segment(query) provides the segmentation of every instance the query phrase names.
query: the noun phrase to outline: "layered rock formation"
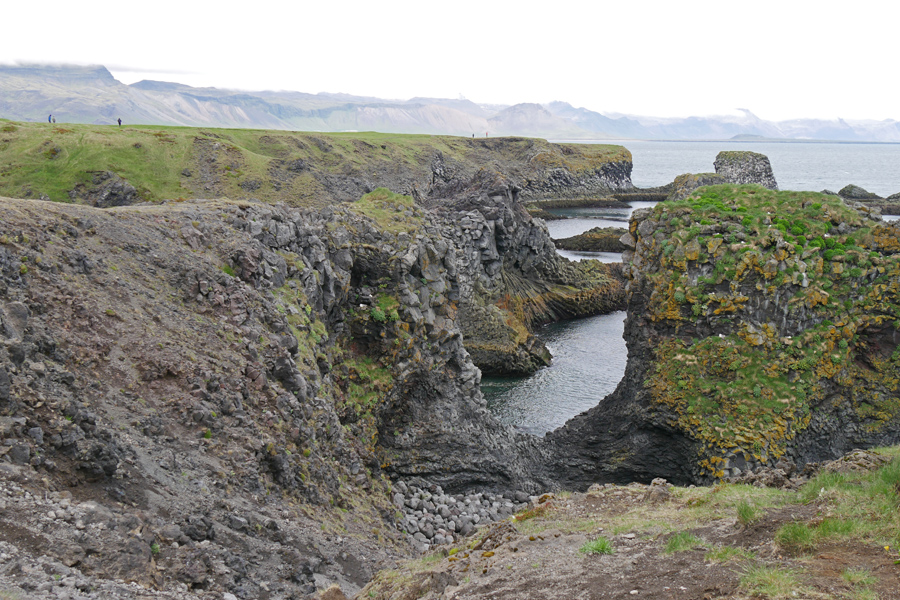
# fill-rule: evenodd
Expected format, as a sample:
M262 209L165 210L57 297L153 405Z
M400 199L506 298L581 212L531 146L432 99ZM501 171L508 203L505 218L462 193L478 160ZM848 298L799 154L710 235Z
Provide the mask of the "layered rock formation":
M896 384L899 374L900 260L897 224L886 224L861 204L850 208L834 197L811 193L772 192L757 186L716 186L700 189L684 201L663 203L652 209L636 211L626 240L635 250L626 254L629 306L625 335L630 353L625 377L615 392L595 408L548 435L548 442L558 450L557 468L564 486L585 487L594 481L649 480L659 475L681 482L709 481L788 458L799 464L837 457L850 448L900 442L900 400Z
M547 460L536 438L518 435L490 417L479 389L480 377L460 330L471 331L472 352L509 370L532 371L546 352L528 329L542 322L621 306L624 292L616 267L571 265L557 257L543 223L531 219L518 203L516 183L486 172L469 181L435 178L420 203L382 189L350 205L317 211L222 200L107 209L2 199L0 241L0 394L6 458L21 466L14 476L31 486L41 480L62 515L47 556L100 580L123 577L162 587L182 585L254 597L266 589L297 595L332 581L352 590L369 577L375 564L409 550L393 511L388 477L421 478L454 493L475 488L536 492L554 484L538 467ZM124 562L96 561L74 522L97 512L108 531L93 541L106 554L128 542L140 558ZM98 507L66 512L90 499ZM15 537L0 524L0 542ZM348 532L338 543L329 528ZM28 521L25 528L36 533L40 523Z
M720 151L714 161L715 173L685 174L679 176L674 180L668 199L675 200L680 200L685 198L696 189L702 186L724 184L756 184L774 190L778 189L769 159L765 155L747 151Z
M624 308L624 290L619 266L590 262L572 263L559 257L542 221L532 219L517 201L516 187L504 179L482 173L463 191L455 184L432 187L430 204L441 207L441 213L457 225L444 233L460 251L453 275L457 278L459 288L460 324L466 346L476 364L486 373L504 375L528 374L550 363L550 353L532 333L537 326L558 320L608 312Z

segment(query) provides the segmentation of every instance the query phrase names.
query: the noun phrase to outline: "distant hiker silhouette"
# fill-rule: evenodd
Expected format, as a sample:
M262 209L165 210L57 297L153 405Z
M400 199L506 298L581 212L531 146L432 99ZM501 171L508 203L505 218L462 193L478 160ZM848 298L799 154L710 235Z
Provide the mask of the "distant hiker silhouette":
M122 121L122 119L120 118L118 118L118 126L121 127Z
M56 120L54 116L52 119L52 123L56 123Z
M52 114L48 116L48 123L52 123Z

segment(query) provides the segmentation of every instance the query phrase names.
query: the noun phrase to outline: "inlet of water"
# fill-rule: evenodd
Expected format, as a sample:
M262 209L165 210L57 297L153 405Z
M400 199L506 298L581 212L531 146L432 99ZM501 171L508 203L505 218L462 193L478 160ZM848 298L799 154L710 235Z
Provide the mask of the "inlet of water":
M526 432L541 436L558 427L574 416L597 405L601 399L614 390L624 372L627 353L622 335L625 316L624 310L610 314L550 324L537 333L553 353L553 364L529 377L517 378L482 378L482 388L490 409L499 420Z

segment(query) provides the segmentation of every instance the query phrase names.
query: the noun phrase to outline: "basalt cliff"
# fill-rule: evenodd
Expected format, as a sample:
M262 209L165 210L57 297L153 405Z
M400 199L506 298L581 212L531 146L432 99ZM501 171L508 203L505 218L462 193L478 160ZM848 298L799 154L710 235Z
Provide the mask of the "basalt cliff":
M0 199L0 385L3 515L0 525L0 557L0 580L35 597L54 597L64 589L102 590L106 597L137 598L130 582L192 598L212 593L244 598L301 598L335 582L351 593L394 558L470 531L480 519L499 519L532 494L555 485L539 467L547 457L538 440L501 425L489 415L479 388L480 364L507 372L529 372L548 358L529 328L546 321L622 307L625 297L620 267L595 264L574 265L556 256L545 227L524 212L517 198L533 185L518 175L478 168L431 151L411 197L380 188L354 202L314 210L247 200L181 200L104 208L33 200ZM507 497L453 496L474 490L506 491ZM407 514L430 504L429 518ZM42 160L64 159L62 151Z
M624 255L629 306L625 332L629 355L625 376L616 391L597 406L546 437L556 449L556 470L564 487L585 488L595 481L647 481L660 476L676 482L706 482L751 471L763 465L816 462L837 457L851 448L900 443L900 319L900 225L887 223L865 205L848 205L835 196L814 193L778 192L755 186L716 185L695 190L683 200L659 203L655 208L636 211L623 242L633 249Z

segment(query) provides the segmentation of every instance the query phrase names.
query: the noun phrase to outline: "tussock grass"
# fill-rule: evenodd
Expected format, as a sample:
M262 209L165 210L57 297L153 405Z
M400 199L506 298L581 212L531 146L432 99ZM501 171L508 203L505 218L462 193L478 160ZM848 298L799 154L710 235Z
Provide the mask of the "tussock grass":
M784 525L777 530L775 537L776 544L788 552L797 553L809 550L814 547L814 540L815 536L813 531L810 527L803 523L792 522Z
M852 585L857 586L871 587L877 583L877 578L873 576L868 569L856 568L851 568L845 570L842 574L843 579Z
M772 566L760 564L753 564L746 568L740 580L740 587L753 595L776 600L802 596L806 592L799 579L799 573L791 569L783 569Z
M809 481L801 490L799 495L801 502L827 502L829 515L813 531L813 542L855 539L879 545L900 546L900 459L896 448L879 450L883 453L893 457L892 461L876 471L865 473L848 474L824 472Z
M709 562L722 563L740 560L747 560L754 559L757 555L753 552L730 546L719 546L706 553L704 560Z
M614 549L612 543L606 538L601 536L594 540L585 543L578 551L585 554L598 554L609 555L614 553Z
M738 522L745 526L749 525L759 520L762 514L757 508L746 499L743 499L738 502L736 509L737 513Z
M681 531L670 536L665 545L664 552L668 554L692 550L704 544L701 539L687 531Z

